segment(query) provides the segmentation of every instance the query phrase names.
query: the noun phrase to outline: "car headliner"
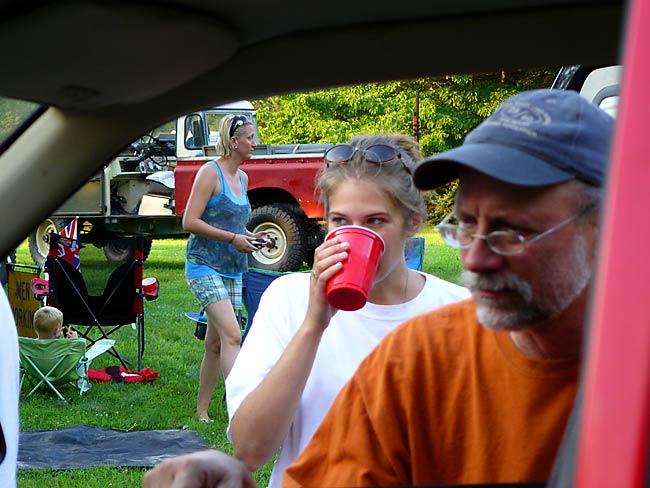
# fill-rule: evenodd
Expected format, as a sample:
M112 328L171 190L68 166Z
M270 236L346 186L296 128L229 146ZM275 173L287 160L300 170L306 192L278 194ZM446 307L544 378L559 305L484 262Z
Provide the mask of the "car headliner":
M568 64L617 64L624 7L621 1L503 0L389 2L384 0L332 0L321 5L297 1L209 2L205 0L128 2L57 2L8 0L1 3L0 40L5 71L0 79L0 95L26 99L52 106L0 156L0 206L7 231L0 235L0 256L20 243L30 231L126 144L156 125L194 109L236 100L340 85L445 74Z

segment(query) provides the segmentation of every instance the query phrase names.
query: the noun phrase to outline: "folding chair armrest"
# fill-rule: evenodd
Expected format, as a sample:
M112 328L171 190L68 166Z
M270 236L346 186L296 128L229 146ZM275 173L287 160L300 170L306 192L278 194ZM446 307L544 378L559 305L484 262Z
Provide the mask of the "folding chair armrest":
M44 299L44 297L48 296L50 293L48 280L41 278L33 278L31 281L31 287L35 297L39 301Z
M88 362L92 361L96 357L102 354L110 349L115 344L115 340L109 339L98 339L86 352L85 357Z

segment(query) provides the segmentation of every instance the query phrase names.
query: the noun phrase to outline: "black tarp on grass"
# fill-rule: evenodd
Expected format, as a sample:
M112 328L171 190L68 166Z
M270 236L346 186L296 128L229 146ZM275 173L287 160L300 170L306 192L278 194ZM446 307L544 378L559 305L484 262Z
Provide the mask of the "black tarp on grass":
M170 430L124 431L85 425L75 425L61 430L29 431L21 431L19 439L18 469L51 469L55 470L72 469L101 466L116 467L150 467L156 465L164 458L210 448L197 432L190 430Z

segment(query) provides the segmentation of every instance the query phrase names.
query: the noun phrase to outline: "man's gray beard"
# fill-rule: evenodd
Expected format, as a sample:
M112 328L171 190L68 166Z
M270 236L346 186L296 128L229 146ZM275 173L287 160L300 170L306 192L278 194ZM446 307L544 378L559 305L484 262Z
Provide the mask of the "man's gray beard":
M477 305L477 318L482 325L492 330L511 331L530 329L540 323L555 317L565 310L585 288L589 284L592 274L591 264L586 255L586 242L578 237L570 260L563 259L545 279L548 292L542 294L535 292L529 282L509 271L480 274L465 270L460 277L464 285L472 291ZM477 289L496 291L507 290L511 292L508 296L498 299L491 299L478 296L473 292Z

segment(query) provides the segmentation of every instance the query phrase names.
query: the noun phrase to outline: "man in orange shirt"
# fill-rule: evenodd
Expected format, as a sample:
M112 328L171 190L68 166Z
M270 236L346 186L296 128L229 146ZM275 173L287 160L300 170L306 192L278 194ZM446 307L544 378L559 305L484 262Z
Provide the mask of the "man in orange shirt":
M283 486L356 486L539 482L547 480L574 401L590 285L594 275L601 190L605 177L613 118L574 92L538 89L513 96L467 136L462 146L422 161L413 175L416 185L426 190L456 179L460 180L454 211L437 227L446 242L460 249L464 283L472 292L472 298L415 317L391 332L363 362L337 398L307 447L284 475ZM164 486L178 476L199 475L244 480L239 462L213 451L166 462L145 477L145 486Z
M472 298L414 318L389 334L363 363L338 397L305 450L285 473L283 486L357 486L538 482L547 481L574 400L590 284L594 276L599 210L613 119L575 92L536 90L513 96L467 136L462 146L422 161L414 175L416 186L428 190L459 177L459 186L454 211L438 228L446 242L460 249L463 268L462 283L472 291Z

